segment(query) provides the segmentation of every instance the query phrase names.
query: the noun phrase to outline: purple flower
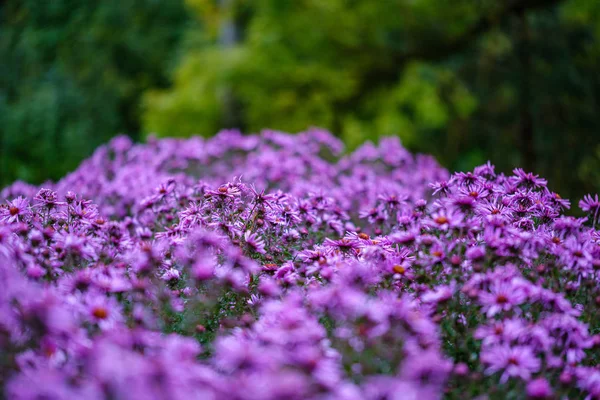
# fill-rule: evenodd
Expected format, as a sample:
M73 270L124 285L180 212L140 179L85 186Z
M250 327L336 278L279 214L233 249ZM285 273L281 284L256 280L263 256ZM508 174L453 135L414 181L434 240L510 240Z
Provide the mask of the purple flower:
M0 206L0 222L4 222L9 223L18 222L29 219L32 214L30 209L28 200L22 197L18 197L4 207Z
M460 186L469 189L475 185L483 181L483 179L477 175L471 172L458 172L452 177L452 181L456 182Z
M463 215L458 212L448 212L441 210L431 214L431 216L427 223L430 227L439 229L445 231L451 228L459 227L463 220Z
M533 399L551 399L553 392L551 387L547 380L543 378L538 378L531 381L527 384L526 390L528 398Z
M597 213L600 208L600 201L598 197L598 194L595 194L593 198L591 194L587 194L579 203L579 206L583 211L588 212L592 212Z
M476 175L481 176L488 179L492 179L496 177L495 170L495 166L492 165L490 161L487 162L487 163L477 167L475 167L474 172Z
M594 228L598 220L598 214L600 210L600 201L596 193L593 198L591 194L587 194L579 203L579 206L583 211L593 215L593 224Z
M34 197L37 206L43 207L49 210L54 208L60 205L66 204L58 201L58 197L57 192L47 188L41 188L38 192Z
M450 191L451 184L447 181L441 181L429 185L433 190L433 195L440 193L444 195L447 195Z
M338 240L334 240L326 238L323 245L330 248L344 252L349 252L356 249L360 246L358 241L350 239L344 238Z
M465 253L466 257L471 260L475 261L483 259L485 256L485 247L483 246L476 246L468 249Z
M517 168L512 171L517 176L511 177L511 182L518 187L522 186L528 188L534 188L545 187L548 182L544 179L540 178L532 173L525 173L523 169Z
M400 375L403 380L411 381L420 386L432 386L441 389L446 382L446 380L452 368L452 363L445 359L441 358L439 354L435 351L422 351L406 359Z
M84 306L84 318L99 325L102 329L106 330L114 328L122 319L122 317L118 309L119 308L115 299L107 297L100 293L90 292L83 297Z
M508 311L526 301L527 295L521 286L509 283L502 282L500 283L493 283L489 292L485 291L480 292L479 297L479 301L483 306L483 310L489 318L503 311Z
M487 367L484 373L491 375L501 371L500 383L505 383L511 378L517 377L528 382L532 374L539 371L542 362L537 358L530 347L526 346L516 346L512 347L505 345L498 345L483 349L481 356L481 360Z
M162 276L163 281L172 282L176 281L180 279L181 275L180 271L174 268L169 268L167 271L166 270Z
M244 235L244 239L246 243L251 250L252 251L257 253L264 254L266 253L264 240L261 238L259 238L257 234L249 231L245 231L247 232Z
M211 196L222 199L229 198L233 198L240 195L240 191L238 187L234 185L225 185L220 187L216 190L206 190L206 196Z

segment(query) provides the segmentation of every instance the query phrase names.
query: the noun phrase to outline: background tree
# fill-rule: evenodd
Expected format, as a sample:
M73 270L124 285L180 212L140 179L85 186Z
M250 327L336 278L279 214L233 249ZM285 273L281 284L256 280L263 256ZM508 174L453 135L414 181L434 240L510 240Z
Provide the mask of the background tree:
M17 178L37 182L50 178L57 179L73 168L96 147L118 133L127 133L136 138L140 133L139 98L144 90L168 86L168 70L176 62L181 35L191 21L182 2L178 0L163 2L151 0L113 0L91 1L54 0L50 1L21 0L0 2L0 184L6 184Z

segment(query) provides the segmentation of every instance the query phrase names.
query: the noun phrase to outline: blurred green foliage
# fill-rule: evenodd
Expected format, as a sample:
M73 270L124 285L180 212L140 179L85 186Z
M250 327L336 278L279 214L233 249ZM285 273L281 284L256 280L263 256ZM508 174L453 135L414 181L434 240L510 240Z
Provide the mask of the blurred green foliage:
M600 189L600 3L596 0L379 0L172 0L114 0L83 2L60 0L45 2L8 0L1 7L0 48L0 78L0 119L2 146L2 184L18 177L32 181L58 177L110 136L123 131L139 138L143 132L166 136L211 135L223 127L237 127L250 133L266 127L295 132L311 126L326 127L343 138L350 148L385 135L399 135L409 149L433 154L450 169L468 169L489 159L504 172L518 165L549 178L551 189L574 198Z
M37 182L50 178L57 179L75 167L99 145L118 133L128 133L134 136L140 133L139 98L145 90L167 86L170 67L176 61L180 38L191 20L182 1L130 0L79 1L73 0L53 0L49 1L20 0L0 2L0 184L6 184L17 178Z

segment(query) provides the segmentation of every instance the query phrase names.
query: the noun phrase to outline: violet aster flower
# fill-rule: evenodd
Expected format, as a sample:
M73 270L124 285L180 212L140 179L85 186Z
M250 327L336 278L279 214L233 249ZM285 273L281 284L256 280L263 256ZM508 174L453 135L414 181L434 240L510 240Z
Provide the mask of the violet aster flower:
M122 318L118 309L119 307L115 299L107 297L100 293L90 292L83 297L83 301L85 305L85 314L84 318L99 325L103 329L112 329Z
M451 228L459 227L463 220L463 215L459 212L448 212L441 210L431 214L430 221L428 221L428 225L434 228L440 229L445 231Z
M453 176L452 180L456 182L458 186L470 189L475 185L480 183L483 179L481 177L471 172L458 172Z
M272 208L272 204L276 199L276 195L272 194L266 194L264 189L259 192L252 183L249 187L251 192L254 196L254 200L255 204L260 206Z
M538 378L531 381L527 384L526 390L528 398L533 399L549 399L552 397L553 393L552 389L550 385L546 379L542 378Z
M600 210L600 201L596 193L593 198L591 194L588 194L579 202L579 206L583 211L593 215L592 219L594 227L598 219L598 214Z
M249 231L245 231L247 232L244 235L244 239L246 243L253 252L258 252L256 253L264 254L266 253L264 240L263 239L258 237L256 233L253 233Z
M431 184L430 185L430 186L433 190L433 195L440 193L444 195L447 195L450 191L451 183L447 181L441 181Z
M344 252L348 252L352 250L357 249L359 246L358 242L354 240L350 240L346 238L343 238L338 240L334 240L327 238L324 243L324 246Z
M174 268L170 268L166 271L165 271L161 278L165 281L169 282L173 282L179 280L181 276L181 275L180 271Z
M460 188L459 192L462 196L466 196L470 197L474 199L484 199L488 197L490 193L488 189L483 185L477 185L468 189L464 188Z
M600 210L600 201L597 194L595 194L593 198L591 194L587 194L579 203L579 206L583 211L588 212L594 212L594 213Z
M497 372L501 372L500 382L505 383L511 378L517 377L527 381L531 378L531 375L539 370L542 362L537 358L530 347L524 346L519 346L511 347L504 345L499 345L487 348L482 351L481 358L482 362L487 366L485 373L489 375L493 374Z
M24 219L28 219L32 214L30 209L28 200L22 197L18 197L9 203L4 207L0 206L0 221L8 223L23 221Z
M495 166L490 163L492 162L488 161L487 162L487 163L477 167L474 169L474 173L487 179L493 180L496 176L495 170Z
M240 195L240 189L235 186L229 185L225 185L220 187L216 190L207 190L206 193L207 196L212 196L223 199L226 198L232 198Z
M489 292L486 291L482 291L479 296L480 303L483 305L483 310L489 318L500 312L511 310L512 308L521 304L526 300L527 296L522 287L514 284L501 282L502 283L497 283L493 282Z
M47 188L41 188L38 192L34 197L37 206L43 207L49 210L53 209L58 206L66 204L58 201L58 197L57 192Z
M532 173L525 173L523 169L517 168L512 172L516 175L511 178L512 182L516 185L530 188L533 187L539 188L540 187L545 187L548 182L544 179L540 178Z

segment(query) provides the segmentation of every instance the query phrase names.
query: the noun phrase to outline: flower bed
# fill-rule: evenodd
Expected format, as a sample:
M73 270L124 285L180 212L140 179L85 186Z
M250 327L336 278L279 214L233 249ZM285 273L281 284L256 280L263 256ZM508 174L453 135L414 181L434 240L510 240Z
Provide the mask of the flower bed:
M76 170L59 182L36 187L18 182L3 190L0 213L0 384L9 399L373 399L558 398L600 398L599 348L600 274L600 234L595 228L600 202L589 195L579 205L590 217L581 219L562 215L570 203L548 189L546 180L516 168L512 176L496 173L489 163L469 172L450 175L429 156L409 154L396 138L383 139L378 146L367 144L346 156L339 141L324 131L314 129L294 136L268 130L252 137L226 130L211 139L161 140L135 146L123 136L102 147Z

